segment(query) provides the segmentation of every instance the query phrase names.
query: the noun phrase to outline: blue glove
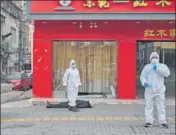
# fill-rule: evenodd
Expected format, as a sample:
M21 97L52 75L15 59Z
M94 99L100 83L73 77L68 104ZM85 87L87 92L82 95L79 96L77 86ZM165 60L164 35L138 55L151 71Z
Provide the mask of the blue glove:
M153 64L153 68L156 72L157 68L157 65L155 64L154 66Z
M148 87L148 83L145 82L144 85L145 89L146 88Z

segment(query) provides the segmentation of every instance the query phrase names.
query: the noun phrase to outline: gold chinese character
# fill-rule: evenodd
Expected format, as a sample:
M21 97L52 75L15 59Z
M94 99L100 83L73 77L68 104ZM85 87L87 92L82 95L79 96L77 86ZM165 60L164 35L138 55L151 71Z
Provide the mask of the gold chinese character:
M146 29L144 32L144 37L151 37L155 36L154 31L155 30Z
M135 0L133 3L133 7L147 7L148 5L147 1L146 3L145 0Z
M162 30L157 30L157 36L162 37L167 36L166 30L164 30L160 29Z
M99 8L109 8L110 6L109 2L106 0L98 0L98 4Z
M167 0L158 0L156 3L156 5L161 5L163 7L168 6L172 5L170 4L172 3Z
M176 37L176 29L172 29L168 31L171 33L168 34L172 37Z
M83 6L86 7L90 8L94 6L95 6L95 3L91 1L93 0L86 0L86 3L83 3Z

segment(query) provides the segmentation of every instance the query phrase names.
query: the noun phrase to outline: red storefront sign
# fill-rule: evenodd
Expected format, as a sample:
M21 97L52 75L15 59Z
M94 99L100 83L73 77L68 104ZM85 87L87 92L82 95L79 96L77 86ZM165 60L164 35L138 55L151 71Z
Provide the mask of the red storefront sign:
M136 98L136 40L166 40L168 41L175 40L175 21L171 20L170 21L156 20L99 20L65 20L52 20L48 17L50 19L44 21L40 20L35 20L34 45L34 62L33 66L34 72L34 80L33 95L40 97L52 97L53 79L52 77L53 73L52 69L53 47L53 40L113 40L118 42L118 63L117 61L118 69L117 68L118 75L118 79L117 83L118 89L118 98ZM52 0L54 1L46 0L31 0L30 3L31 7L31 11L34 15L36 13L41 13L45 15L49 15L46 13L51 13L50 16L59 14L60 13L67 15L67 13L74 13L72 14L81 13L142 13L164 13L175 13L175 0L142 0L140 3L136 0L69 0ZM94 28L90 28L90 23L96 23L98 27ZM80 28L80 22L83 25ZM108 16L110 14L103 14ZM39 59L42 62L38 62ZM41 81L44 85L41 85Z
M64 11L76 13L82 12L80 13L93 12L107 12L105 13L112 12L175 12L175 7L176 3L175 0L143 0L140 2L137 0L91 0L55 0L51 1L45 0L31 0L31 12L62 12Z

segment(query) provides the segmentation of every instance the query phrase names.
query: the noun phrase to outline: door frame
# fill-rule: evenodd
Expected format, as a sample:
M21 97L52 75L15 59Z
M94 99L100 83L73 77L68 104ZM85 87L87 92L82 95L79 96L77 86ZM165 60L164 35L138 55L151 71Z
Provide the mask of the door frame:
M138 45L137 43L139 42L175 42L176 43L176 41L173 40L136 40L136 45ZM136 68L136 96L137 96L137 68ZM137 47L136 47L136 53L137 53ZM175 48L176 48L176 44L175 44ZM136 60L136 64L138 64ZM145 54L144 57L145 57ZM175 52L176 53L176 52ZM137 67L137 66L136 66Z
M53 82L54 73L53 75L54 66L54 47L53 43L57 41L71 41L69 42L74 41L84 41L82 42L89 41L111 41L115 42L115 46L116 60L115 58L116 64L116 68L115 75L116 73L116 78L118 78L118 75L117 76L118 70L118 40L116 39L102 39L104 40L100 39L63 39L65 40L61 39L52 39L52 82ZM54 86L52 83L52 97L53 97ZM116 80L116 84L118 84L118 79ZM117 89L116 90L117 92Z

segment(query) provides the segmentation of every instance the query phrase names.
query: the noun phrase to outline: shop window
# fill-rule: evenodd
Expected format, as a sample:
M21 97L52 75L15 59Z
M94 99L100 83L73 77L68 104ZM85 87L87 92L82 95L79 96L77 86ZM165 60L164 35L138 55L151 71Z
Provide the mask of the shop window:
M174 97L175 95L175 58L176 46L176 42L163 42L165 41L159 42L146 42L142 41L144 42L138 42L137 45L137 73L137 89L137 97L142 98L144 97L144 89L141 85L140 79L140 75L143 68L146 64L150 62L149 59L150 54L154 51L158 52L158 53L160 57L160 62L166 64L169 68L171 72L170 76L167 78L165 78L166 92L166 96L169 97Z
M116 68L117 48L117 43L114 41L54 41L53 44L53 85L54 91L63 91L62 86L62 78L65 72L69 65L69 63L71 59L75 59L77 66L79 70L81 79L83 86L79 89L79 94L100 94L105 96L110 95L111 95L110 86L115 85L116 87L117 73L116 75L117 66Z

